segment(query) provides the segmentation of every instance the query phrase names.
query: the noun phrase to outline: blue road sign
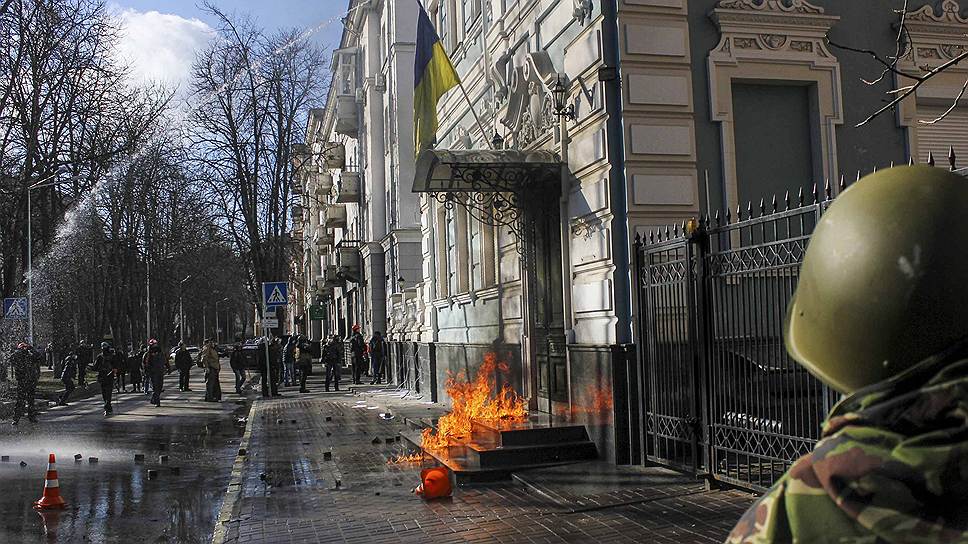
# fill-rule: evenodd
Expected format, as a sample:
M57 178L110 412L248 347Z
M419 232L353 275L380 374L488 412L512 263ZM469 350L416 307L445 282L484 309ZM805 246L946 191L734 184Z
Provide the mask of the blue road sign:
M266 308L277 306L283 306L288 304L287 287L287 282L266 282L262 284L263 290L263 303Z
M3 318L21 320L28 318L28 298L5 298L3 301Z

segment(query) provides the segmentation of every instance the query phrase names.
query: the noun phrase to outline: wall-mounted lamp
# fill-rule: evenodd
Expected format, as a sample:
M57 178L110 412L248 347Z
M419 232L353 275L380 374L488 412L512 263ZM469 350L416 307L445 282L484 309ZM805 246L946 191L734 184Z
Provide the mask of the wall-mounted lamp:
M568 92L567 77L563 74L556 74L556 75L551 87L552 96L553 100L554 114L560 117L564 117L570 120L576 120L576 113L574 104L567 104Z

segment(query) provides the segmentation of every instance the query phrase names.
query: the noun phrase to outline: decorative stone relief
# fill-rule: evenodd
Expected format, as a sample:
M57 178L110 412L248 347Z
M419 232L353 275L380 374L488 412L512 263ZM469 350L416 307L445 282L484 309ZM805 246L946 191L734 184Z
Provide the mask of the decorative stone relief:
M591 0L573 0L573 18L583 27L587 19L590 20L592 15L593 7Z
M805 0L793 0L788 4L780 0L723 0L718 5L719 8L739 10L764 11L771 11L787 13L824 14L824 9L811 4Z

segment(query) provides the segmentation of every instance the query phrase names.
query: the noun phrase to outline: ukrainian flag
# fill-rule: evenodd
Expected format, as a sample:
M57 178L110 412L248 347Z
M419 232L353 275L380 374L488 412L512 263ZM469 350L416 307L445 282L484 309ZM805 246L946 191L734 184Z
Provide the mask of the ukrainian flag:
M438 125L437 108L438 101L448 90L460 84L460 80L427 13L418 1L419 10L417 26L416 49L415 53L414 132L415 149L416 155L426 149L432 148L435 143Z

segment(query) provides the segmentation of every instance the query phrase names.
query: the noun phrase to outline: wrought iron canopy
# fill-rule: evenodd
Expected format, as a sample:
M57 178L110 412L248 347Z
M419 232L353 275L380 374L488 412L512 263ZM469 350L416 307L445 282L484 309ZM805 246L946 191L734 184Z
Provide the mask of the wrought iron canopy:
M521 193L540 188L550 182L560 180L562 163L556 153L548 151L490 150L425 150L419 154L415 167L414 192L446 193L481 193L504 192Z

